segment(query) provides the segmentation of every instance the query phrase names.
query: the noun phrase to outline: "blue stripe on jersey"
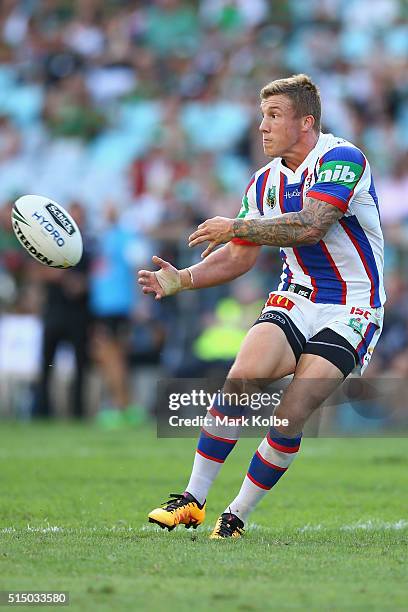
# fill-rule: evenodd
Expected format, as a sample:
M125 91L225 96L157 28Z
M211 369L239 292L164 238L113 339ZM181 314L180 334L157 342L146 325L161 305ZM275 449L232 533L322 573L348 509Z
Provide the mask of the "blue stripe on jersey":
M380 213L379 206L378 197L376 193L374 181L373 176L371 176L371 179L369 191L368 191L372 198L376 206L378 213L378 214L380 218Z
M343 285L337 276L320 243L319 244L301 247L297 247L297 251L309 275L314 278L316 289L315 302L320 303L343 304Z
M358 148L350 146L341 146L333 148L323 155L320 161L320 165L326 162L333 161L348 161L365 166L365 158L362 152Z
M280 291L285 291L288 289L293 277L293 274L287 262L287 257L285 253L281 248L280 250L280 256L283 263L284 268L283 269L283 273L285 274L285 278L280 282L283 282L283 286Z
M341 220L341 224L347 227L354 238L360 249L360 256L362 260L369 272L370 280L373 286L373 299L371 305L373 307L380 307L381 303L379 291L380 289L380 281L377 266L371 245L367 237L356 216L352 215L353 216L344 216Z
M285 273L285 277L282 281L281 279L281 283L283 283L282 288L281 286L280 291L287 291L290 285L290 278L291 278L288 272L288 268L286 267L283 271L284 275Z
M305 181L308 174L308 169L306 168L302 174L301 181L298 183L288 183L288 178L282 171L280 174L280 191L283 192L279 194L281 203L282 212L286 213L291 212L299 212L303 207L303 190Z
M367 328L366 333L362 341L357 349L357 351L361 364L364 357L367 352L369 346L375 333L379 328L376 324L370 323Z
M283 197L282 199L285 213L290 212L297 212L302 209L302 205L301 200L303 181L299 183L293 184L287 184L285 180Z
M269 173L270 169L267 169L266 171L259 175L258 179L256 181L256 199L257 207L261 215L264 216L263 205L263 197L265 189L264 188L264 182L266 173L270 174Z
M288 275L286 275L285 279L283 281L283 285L281 289L279 290L283 291L287 291L289 287L290 284Z

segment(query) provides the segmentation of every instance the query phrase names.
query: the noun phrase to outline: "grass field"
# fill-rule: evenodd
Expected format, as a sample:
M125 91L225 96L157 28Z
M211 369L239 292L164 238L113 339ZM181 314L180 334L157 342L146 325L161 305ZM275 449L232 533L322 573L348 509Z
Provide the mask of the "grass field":
M408 439L305 439L300 457L252 517L244 539L237 541L208 541L208 534L217 516L238 489L257 441L243 439L224 467L210 497L206 525L194 532L181 528L169 534L146 522L146 512L166 499L168 493L181 491L189 475L194 439L158 440L150 426L136 431L101 432L88 425L16 425L3 423L0 448L1 469L0 520L0 590L69 590L72 609L77 610L258 610L408 610Z

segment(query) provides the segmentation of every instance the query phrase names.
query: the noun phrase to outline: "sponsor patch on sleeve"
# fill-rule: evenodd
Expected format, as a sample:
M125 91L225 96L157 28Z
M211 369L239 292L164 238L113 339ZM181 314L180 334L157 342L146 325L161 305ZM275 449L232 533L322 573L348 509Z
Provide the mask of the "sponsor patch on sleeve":
M353 190L361 177L363 173L364 169L361 165L350 161L329 161L324 163L323 163L318 174L317 184L322 183L327 183L329 182L341 185L351 190Z
M366 159L360 150L355 147L347 146L340 146L332 149L323 156L320 167L317 173L317 179L314 185L307 191L306 195L329 203L339 208L342 212L346 212L348 206L366 167Z

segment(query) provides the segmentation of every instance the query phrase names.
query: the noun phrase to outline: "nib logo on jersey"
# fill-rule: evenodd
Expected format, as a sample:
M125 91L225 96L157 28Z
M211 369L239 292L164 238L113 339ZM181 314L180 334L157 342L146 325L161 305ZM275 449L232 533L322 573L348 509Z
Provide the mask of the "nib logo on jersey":
M72 236L76 231L70 220L66 216L55 204L49 203L45 207L48 211L52 217L59 226L66 231L69 236Z
M341 183L351 188L355 186L357 182L360 178L363 172L363 168L361 165L351 162L343 162L333 161L329 162L323 163L320 169L317 181L318 183L325 182L332 182Z

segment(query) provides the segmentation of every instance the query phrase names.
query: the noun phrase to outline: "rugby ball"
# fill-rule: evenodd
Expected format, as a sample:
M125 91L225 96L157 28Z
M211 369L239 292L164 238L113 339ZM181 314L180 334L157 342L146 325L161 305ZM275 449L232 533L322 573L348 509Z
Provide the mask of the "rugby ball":
M81 258L83 249L81 233L75 221L64 208L54 201L46 197L35 195L26 195L19 198L15 203L12 209L12 224L16 237L22 245L36 260L45 265L57 268L67 268L76 265Z

